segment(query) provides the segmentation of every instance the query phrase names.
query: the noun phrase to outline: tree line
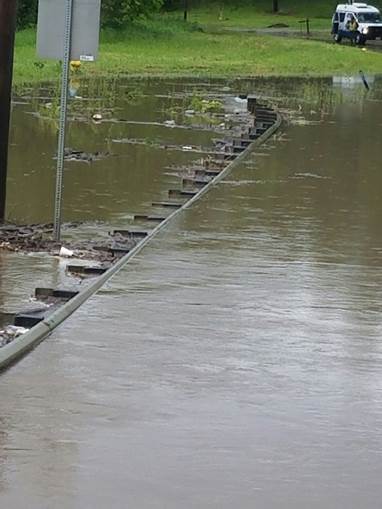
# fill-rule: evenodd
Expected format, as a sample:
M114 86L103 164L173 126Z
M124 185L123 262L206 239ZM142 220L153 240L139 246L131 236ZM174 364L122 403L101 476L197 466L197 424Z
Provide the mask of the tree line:
M102 26L121 27L128 22L141 17L146 16L166 6L170 7L174 4L173 0L102 0ZM17 24L19 29L35 25L37 20L37 12L38 0L18 0L18 7Z
M102 0L102 7L101 11L102 15L102 25L112 27L118 28L135 19L147 16L152 13L157 12L161 9L172 9L185 7L193 3L192 0ZM18 29L36 25L37 13L38 0L18 0L18 13L17 22ZM273 12L277 12L279 8L279 0L268 0ZM235 0L230 0L229 3L235 4ZM221 0L222 3L228 3L227 0ZM195 1L200 4L200 0Z

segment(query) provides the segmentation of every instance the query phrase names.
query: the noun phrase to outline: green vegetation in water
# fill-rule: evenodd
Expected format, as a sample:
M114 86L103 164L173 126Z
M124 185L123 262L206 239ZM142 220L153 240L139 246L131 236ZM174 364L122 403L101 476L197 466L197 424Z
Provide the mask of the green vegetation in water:
M123 95L124 104L132 104L136 105L141 103L143 99L143 94L141 88L131 88L121 89L116 78L88 79L83 75L82 71L76 71L71 73L69 85L70 94L68 104L68 114L70 118L87 122L91 121L96 114L101 114L102 119L114 117L118 107L117 103ZM49 97L43 101L37 96L31 103L41 120L48 124L55 131L58 127L58 122L60 110L60 89L59 84L54 83L48 90ZM91 98L90 102L87 100Z
M198 113L204 114L209 113L218 113L223 111L223 105L221 101L214 99L204 99L198 95L194 94L191 100L189 107L192 111L193 110Z

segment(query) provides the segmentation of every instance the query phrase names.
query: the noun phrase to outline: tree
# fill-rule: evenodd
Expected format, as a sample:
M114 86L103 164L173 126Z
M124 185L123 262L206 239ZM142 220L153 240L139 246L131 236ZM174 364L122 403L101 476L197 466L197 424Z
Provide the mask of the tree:
M163 0L102 0L102 25L116 28L120 28L130 21L148 16L150 14L159 10L163 3Z
M38 0L18 0L17 17L17 28L24 28L28 26L32 26L36 23L37 17L37 8Z
M176 10L180 7L182 2L179 0L164 0L163 2L163 6L162 6L165 11L172 11Z
M273 9L272 9L274 13L277 13L279 10L278 0L273 0Z
M122 27L128 22L138 18L144 17L159 10L162 5L164 0L102 0L102 25L118 28ZM35 25L37 20L37 10L38 0L18 0L17 25L19 29Z

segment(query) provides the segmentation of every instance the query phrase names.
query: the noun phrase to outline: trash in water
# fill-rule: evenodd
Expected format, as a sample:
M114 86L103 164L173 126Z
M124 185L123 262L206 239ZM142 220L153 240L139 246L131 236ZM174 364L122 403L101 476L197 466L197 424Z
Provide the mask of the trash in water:
M75 254L74 253L73 251L68 249L63 246L62 246L59 252L59 256L62 257L71 257Z
M90 153L79 150L74 150L67 147L64 152L65 160L73 162L81 162L90 163L102 159L111 155L109 152L101 153L103 152L98 152ZM56 157L53 158L56 159Z
M235 97L234 100L237 103L242 104L246 104L247 102L247 98L245 98L238 96L239 97Z
M10 343L18 337L26 333L29 329L12 325L9 325L2 330L0 330L0 347L2 347Z

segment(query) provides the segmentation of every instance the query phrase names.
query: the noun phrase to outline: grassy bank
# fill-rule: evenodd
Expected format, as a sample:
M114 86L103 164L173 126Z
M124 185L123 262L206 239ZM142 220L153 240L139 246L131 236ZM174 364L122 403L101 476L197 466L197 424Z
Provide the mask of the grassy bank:
M189 10L189 20L198 22L205 26L260 28L264 28L276 24L286 24L292 28L297 28L300 26L299 21L309 18L313 28L330 29L330 21L336 4L336 0L279 0L279 11L276 15L271 12L272 0L262 0L250 1L240 0L234 5L224 5L224 1L218 2L205 1L193 2L193 6ZM374 0L370 3L377 7L382 8L382 0Z
M180 15L172 13L130 28L124 32L104 31L101 38L100 58L97 63L83 65L82 72L87 75L126 75L130 74L153 75L234 76L279 75L315 75L348 74L357 73L359 69L372 73L382 73L382 54L368 50L364 51L349 45L337 45L313 41L258 35L251 33L200 30L200 28L190 23L186 24L173 18ZM42 62L35 55L35 32L31 29L18 33L17 37L15 61L15 85L59 78L60 65L54 61Z
M245 5L236 7L228 6L222 7L217 4L212 4L191 9L188 14L188 19L192 22L196 22L209 29L209 30L216 29L237 27L244 28L266 28L275 25L281 24L297 30L301 25L299 22L309 17L313 28L320 29L326 28L330 25L331 9L318 9L313 5L313 11L303 5L299 5L294 8L282 9L278 14L274 14L268 10L272 2L268 2L268 9L264 6L257 4L254 6L247 6Z

